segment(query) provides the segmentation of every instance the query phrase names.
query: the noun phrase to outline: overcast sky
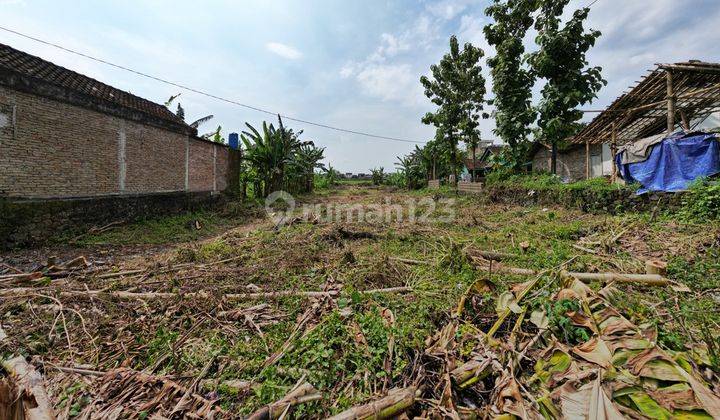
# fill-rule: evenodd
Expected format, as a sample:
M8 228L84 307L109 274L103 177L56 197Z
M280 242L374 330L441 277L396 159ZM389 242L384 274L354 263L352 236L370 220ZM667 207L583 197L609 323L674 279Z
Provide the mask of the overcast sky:
M224 97L294 117L355 130L422 141L431 139L435 130L420 123L421 116L433 106L424 96L418 79L446 53L449 35L456 34L462 42L472 42L491 55L481 30L488 21L483 12L489 1L444 0L440 1L301 0L213 1L196 2L182 1L60 1L0 0L0 25L120 64ZM604 33L589 56L591 64L601 66L608 85L600 92L598 100L585 108L603 108L656 63L697 59L720 62L720 0L598 0L593 6L588 25ZM374 165L392 169L398 155L408 153L414 145L374 139L293 123L289 126L305 130L305 137L326 148L327 161L343 172L366 172ZM182 91L0 30L0 41L159 103ZM201 132L210 132L220 123L224 134L242 130L246 121L256 126L270 116L184 91L180 98L188 120L214 113L215 119L201 127ZM482 121L483 138L494 138L492 120ZM571 1L571 9L589 4L592 0Z

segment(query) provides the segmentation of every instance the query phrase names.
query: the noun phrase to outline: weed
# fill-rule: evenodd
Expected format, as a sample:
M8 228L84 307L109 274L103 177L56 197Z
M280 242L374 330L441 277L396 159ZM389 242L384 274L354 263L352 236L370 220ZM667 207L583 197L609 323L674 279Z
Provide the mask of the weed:
M694 221L692 220L703 221L720 219L720 180L711 181L706 178L700 178L693 182L688 191L684 197L683 204L680 214L685 220Z
M590 333L584 328L573 325L572 320L568 317L568 313L580 311L580 305L578 301L570 299L562 299L553 303L546 303L546 313L548 314L549 324L559 338L563 338L566 344L573 345L586 342L590 339Z

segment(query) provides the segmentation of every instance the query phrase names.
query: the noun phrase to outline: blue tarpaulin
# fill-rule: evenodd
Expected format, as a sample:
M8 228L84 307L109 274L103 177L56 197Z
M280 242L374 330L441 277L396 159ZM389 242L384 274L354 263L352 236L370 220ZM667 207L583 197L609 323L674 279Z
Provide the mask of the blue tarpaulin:
M615 162L623 179L628 183L639 182L642 186L638 194L653 191L675 192L687 189L690 183L699 177L706 177L720 173L720 142L714 134L700 133L696 132L687 134L679 133L666 138L654 145L646 160L639 162L622 164L622 154L618 153L615 157Z

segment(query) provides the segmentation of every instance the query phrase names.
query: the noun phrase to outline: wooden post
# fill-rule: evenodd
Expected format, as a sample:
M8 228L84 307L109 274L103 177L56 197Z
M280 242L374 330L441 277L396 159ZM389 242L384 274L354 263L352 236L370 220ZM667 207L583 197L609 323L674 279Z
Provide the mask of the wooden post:
M615 161L615 156L617 152L617 135L616 124L614 123L612 124L611 141L610 147L611 155L612 166L611 178L611 182L615 182L617 178L617 167Z
M674 94L673 79L672 71L666 70L667 94L667 134L670 135L674 131L675 123L676 103L676 99Z
M585 144L586 160L586 179L590 179L590 145L589 140L586 140Z
M679 110L679 111L683 128L686 132L690 132L690 126L688 118L686 113L683 109Z

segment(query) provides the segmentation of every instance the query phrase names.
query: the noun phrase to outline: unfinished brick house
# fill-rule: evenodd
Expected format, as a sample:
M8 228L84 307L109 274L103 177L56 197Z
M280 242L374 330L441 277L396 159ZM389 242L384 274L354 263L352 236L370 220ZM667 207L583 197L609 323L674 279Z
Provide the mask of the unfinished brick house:
M562 151L558 151L557 158L557 174L564 180L574 182L588 178L588 168L589 170L589 177L593 177L610 176L612 172L612 158L609 143L590 145L587 151L585 145L577 145L573 144ZM551 151L549 147L536 142L532 151L532 170L538 172L550 172L551 168ZM588 167L586 157L589 150L589 169Z
M47 233L44 213L51 212L55 229L67 227L70 220L82 219L88 223L135 218L164 212L183 210L193 205L212 200L214 195L231 187L237 182L238 156L234 150L198 137L197 131L165 107L0 43L0 236L15 236L8 243L32 242L34 235ZM29 231L19 232L23 226L30 226ZM37 217L28 217L28 211Z

